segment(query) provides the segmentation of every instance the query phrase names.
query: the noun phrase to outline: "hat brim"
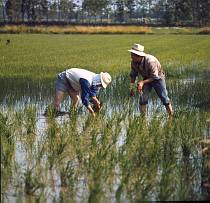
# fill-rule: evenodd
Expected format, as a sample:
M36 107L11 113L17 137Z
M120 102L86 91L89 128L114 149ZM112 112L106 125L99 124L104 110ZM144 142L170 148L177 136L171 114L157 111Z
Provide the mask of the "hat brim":
M102 78L102 77L104 73L102 71L100 74L101 83L103 88L106 88L107 86L106 82L105 84L104 82Z
M130 52L140 56L146 56L147 54L146 53L135 50L131 49L132 50L127 50Z

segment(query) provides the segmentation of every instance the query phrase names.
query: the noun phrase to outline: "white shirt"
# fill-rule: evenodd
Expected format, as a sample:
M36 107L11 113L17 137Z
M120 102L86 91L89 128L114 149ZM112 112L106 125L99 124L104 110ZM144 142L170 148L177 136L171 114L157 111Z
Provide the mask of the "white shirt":
M76 68L70 68L72 69L68 69L64 72L66 72L66 77L67 79L70 83L74 90L79 91L81 91L81 87L79 82L80 78L87 79L91 86L94 78L97 74L87 70Z

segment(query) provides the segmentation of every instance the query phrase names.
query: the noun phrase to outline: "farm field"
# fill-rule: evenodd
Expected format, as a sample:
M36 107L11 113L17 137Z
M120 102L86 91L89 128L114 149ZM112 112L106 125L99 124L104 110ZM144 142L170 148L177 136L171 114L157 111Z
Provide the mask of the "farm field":
M209 70L210 64L209 54L210 46L210 35L85 35L59 35L31 34L8 35L0 34L0 50L1 54L0 63L0 76L9 78L15 77L36 79L39 78L53 78L57 72L63 70L67 67L81 67L98 72L102 70L108 71L112 74L116 75L120 73L128 73L130 66L130 56L127 51L136 42L143 44L145 47L145 52L155 55L160 60L163 67L169 75L175 75L176 78L188 72L201 73L203 69ZM10 39L10 43L7 45L6 40Z
M151 35L129 34L100 35L78 34L69 35L35 34L0 34L0 82L1 86L0 99L1 169L1 202L39 201L70 202L132 202L149 201L210 200L210 147L208 143L210 136L210 35L179 35L155 34ZM54 82L56 78L56 74L70 67L84 68L95 72L108 71L112 76L113 80L110 86L104 91L100 93L100 98L103 102L102 112L93 120L81 104L75 113L55 118L43 116L44 110L48 104L52 102L54 95ZM134 43L139 43L145 46L145 52L154 55L159 59L166 74L166 79L170 97L174 107L175 113L173 117L169 118L157 96L152 91L147 117L142 116L138 108L138 94L133 98L129 98L128 93L130 62L130 55L128 51ZM64 111L69 111L70 102L67 96L61 107Z

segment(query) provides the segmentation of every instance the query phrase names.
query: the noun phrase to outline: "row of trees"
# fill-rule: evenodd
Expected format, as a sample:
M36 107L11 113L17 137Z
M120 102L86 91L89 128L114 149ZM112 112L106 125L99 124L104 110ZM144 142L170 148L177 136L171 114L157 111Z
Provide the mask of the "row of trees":
M210 0L76 0L78 1L72 0L0 0L0 21L9 22L49 22L54 21L72 23L70 22L81 23L133 23L156 24L158 23L168 25L174 24L193 25L207 25L210 21Z

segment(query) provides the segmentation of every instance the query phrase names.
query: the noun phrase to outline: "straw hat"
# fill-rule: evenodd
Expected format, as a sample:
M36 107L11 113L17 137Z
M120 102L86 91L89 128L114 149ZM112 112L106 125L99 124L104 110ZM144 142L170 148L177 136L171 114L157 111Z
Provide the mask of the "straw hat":
M134 44L131 50L127 50L130 52L140 56L145 56L148 54L144 53L144 46L143 46L139 44Z
M111 81L112 80L110 74L106 72L102 72L100 73L101 79L101 83L103 88L106 88L107 86Z

